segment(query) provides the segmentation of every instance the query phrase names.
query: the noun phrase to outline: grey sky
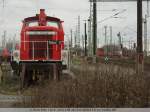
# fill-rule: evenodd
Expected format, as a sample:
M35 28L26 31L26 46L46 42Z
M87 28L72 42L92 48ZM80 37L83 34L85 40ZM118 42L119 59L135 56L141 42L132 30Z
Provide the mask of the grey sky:
M47 15L54 16L61 18L64 22L65 33L68 34L71 27L74 31L77 24L77 18L79 14L81 17L81 31L83 34L83 26L84 22L83 20L87 19L89 16L89 8L90 4L89 4L88 0L5 0L4 9L1 2L0 7L0 12L2 16L0 18L0 24L1 22L0 31L0 35L2 35L4 29L8 31L7 37L12 37L15 33L17 34L17 38L19 38L19 33L21 29L21 21L26 17L32 16L39 12L39 9L42 8L46 9L46 11ZM117 40L116 35L119 31L123 32L125 40L129 39L130 38L134 40L136 36L136 4L135 2L121 3L98 3L98 21L100 21L107 17L111 16L116 13L124 9L128 10L118 16L124 19L116 19L112 18L108 20L101 23L98 23L98 36L100 39L100 43L103 43L104 40L103 35L103 29L104 25L112 26L113 28L113 35ZM146 4L144 4L144 9L143 7L144 13L146 10ZM112 9L117 9L117 11L111 11L109 10L114 10Z

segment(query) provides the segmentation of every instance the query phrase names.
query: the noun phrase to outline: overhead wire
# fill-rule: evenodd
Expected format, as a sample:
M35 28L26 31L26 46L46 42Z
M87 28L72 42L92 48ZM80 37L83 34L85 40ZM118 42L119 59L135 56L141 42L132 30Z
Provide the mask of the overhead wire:
M100 23L104 21L112 18L119 15L120 14L125 12L127 10L125 9L119 12L114 14L114 15L107 17L104 19L100 21L97 22Z

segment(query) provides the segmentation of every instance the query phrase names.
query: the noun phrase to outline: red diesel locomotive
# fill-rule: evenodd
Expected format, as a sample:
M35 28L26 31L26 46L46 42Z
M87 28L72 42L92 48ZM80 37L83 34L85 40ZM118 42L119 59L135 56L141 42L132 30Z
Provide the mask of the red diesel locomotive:
M20 59L19 64L20 68L21 84L22 87L27 84L29 84L29 82L34 80L38 80L38 76L41 76L41 74L44 74L44 77L50 78L49 77L53 76L54 79L59 79L59 75L61 74L62 70L62 62L61 55L62 51L64 48L64 33L62 24L63 20L62 22L59 18L51 17L47 16L44 9L40 9L40 14L35 15L37 16L25 18L23 22L23 26L21 32L20 52Z

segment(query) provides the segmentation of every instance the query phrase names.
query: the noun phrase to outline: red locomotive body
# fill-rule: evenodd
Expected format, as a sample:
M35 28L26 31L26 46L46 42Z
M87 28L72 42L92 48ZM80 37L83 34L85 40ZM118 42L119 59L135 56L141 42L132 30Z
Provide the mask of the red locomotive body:
M47 16L44 9L42 9L41 8L40 13L33 17L31 17L24 19L23 24L23 26L21 32L20 52L20 70L21 82L22 87L31 80L39 79L35 77L43 73L49 76L50 70L51 72L52 70L54 79L58 79L60 72L61 74L62 66L62 60L61 55L62 51L64 48L64 33L62 25L62 21L58 18L52 17Z
M61 50L63 49L64 43L64 33L61 20L57 18L46 16L43 9L41 11L40 9L40 14L35 16L36 17L31 17L24 19L21 34L21 40L20 57L20 61L61 61Z

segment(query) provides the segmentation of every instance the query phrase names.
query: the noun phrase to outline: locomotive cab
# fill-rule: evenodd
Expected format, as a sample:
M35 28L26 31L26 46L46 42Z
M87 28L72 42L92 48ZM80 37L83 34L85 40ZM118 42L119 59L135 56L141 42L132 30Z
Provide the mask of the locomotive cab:
M32 77L36 78L38 74L43 74L41 73L47 74L52 73L49 71L52 71L54 75L52 76L56 79L58 79L60 72L61 74L62 66L62 59L61 55L62 51L64 48L64 33L62 25L62 21L58 18L47 16L44 9L42 9L41 8L40 13L33 17L29 17L24 19L22 28L21 33L20 52L20 74L22 82L22 86L28 81L32 79Z
M40 12L40 14L38 14L34 17L32 17L24 19L23 23L23 27L21 33L21 41L20 56L20 60L21 62L28 61L50 61L48 62L55 61L61 61L61 50L63 49L64 45L64 34L61 20L57 18L51 17L46 16L43 9Z

